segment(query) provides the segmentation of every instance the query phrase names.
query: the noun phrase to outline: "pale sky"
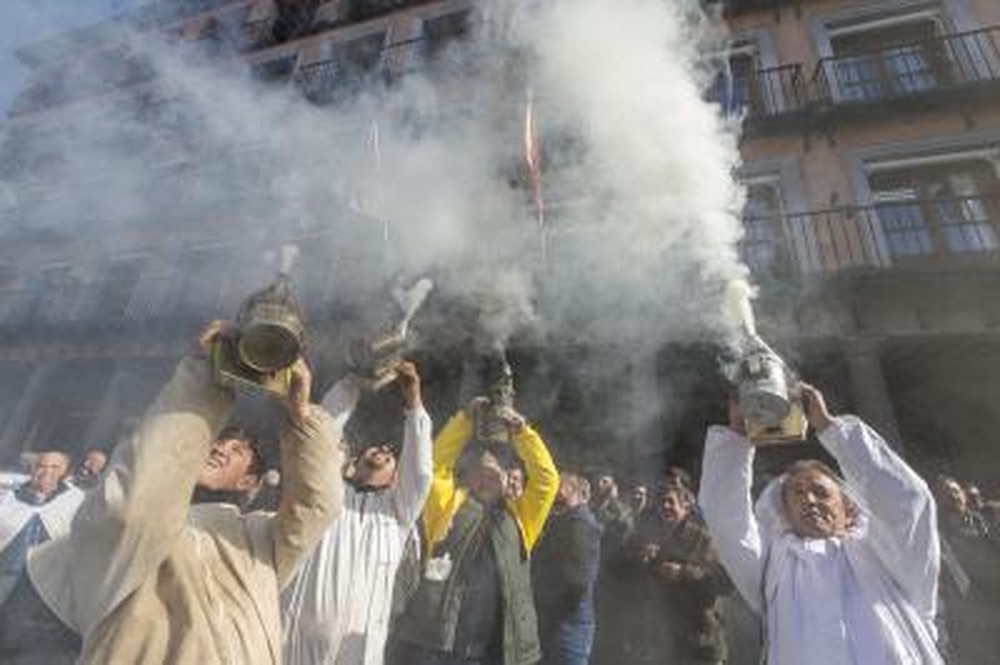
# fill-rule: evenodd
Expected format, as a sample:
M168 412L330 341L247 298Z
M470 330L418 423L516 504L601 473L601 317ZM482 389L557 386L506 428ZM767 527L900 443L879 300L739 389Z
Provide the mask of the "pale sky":
M146 4L149 0L0 0L0 116L6 116L10 103L23 86L27 76L27 69L16 59L15 51L18 47L56 35L71 28L94 23L111 16L122 9Z

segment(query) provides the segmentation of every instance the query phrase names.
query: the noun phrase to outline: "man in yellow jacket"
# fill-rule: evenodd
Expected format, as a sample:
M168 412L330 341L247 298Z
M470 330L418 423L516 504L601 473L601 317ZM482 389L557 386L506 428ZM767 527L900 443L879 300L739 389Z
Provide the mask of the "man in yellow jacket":
M541 657L531 585L529 555L543 529L559 487L559 476L543 439L516 413L510 410L505 417L514 451L502 445L477 443L470 451L465 450L473 439L475 412L485 406L477 399L469 408L453 416L434 442L433 481L423 514L429 556L422 579L398 625L397 636L402 644L401 662L411 665L470 665L530 665ZM507 491L507 459L511 451L521 458L527 477L524 492L513 498ZM469 463L460 487L454 469L463 455Z

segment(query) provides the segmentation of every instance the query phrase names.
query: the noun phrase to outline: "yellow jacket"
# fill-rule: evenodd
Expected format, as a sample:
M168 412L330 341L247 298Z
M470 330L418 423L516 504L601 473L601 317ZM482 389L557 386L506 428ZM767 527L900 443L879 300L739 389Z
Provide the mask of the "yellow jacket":
M455 486L454 467L466 445L473 437L473 422L463 409L451 418L435 439L433 450L433 477L430 493L423 511L423 518L430 550L447 535L452 519L468 496L468 489ZM515 450L525 465L527 480L523 495L516 499L507 499L507 506L519 526L526 551L530 552L541 534L559 487L559 475L545 443L534 429L526 425L513 442Z

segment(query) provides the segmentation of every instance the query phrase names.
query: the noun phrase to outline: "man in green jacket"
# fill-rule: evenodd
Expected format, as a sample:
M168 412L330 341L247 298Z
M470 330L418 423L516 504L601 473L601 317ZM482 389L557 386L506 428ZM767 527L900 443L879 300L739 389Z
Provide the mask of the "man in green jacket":
M455 466L473 437L474 412L485 405L476 400L469 408L453 416L434 442L434 476L423 516L429 551L422 580L398 624L396 637L401 643L401 662L411 665L527 665L538 662L541 656L532 591L529 555L541 533L559 487L559 476L542 438L517 414L510 410L506 417L514 450L502 446L479 445L472 450L472 460L462 488L456 483ZM516 497L507 492L507 473L514 452L524 464L527 478L523 493Z

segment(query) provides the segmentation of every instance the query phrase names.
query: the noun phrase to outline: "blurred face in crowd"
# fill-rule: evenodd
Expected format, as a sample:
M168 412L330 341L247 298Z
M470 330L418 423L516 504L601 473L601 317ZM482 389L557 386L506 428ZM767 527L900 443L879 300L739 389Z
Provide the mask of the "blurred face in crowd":
M471 470L468 483L470 491L475 498L485 504L491 504L497 502L505 496L508 490L508 475L495 456L488 452L483 452L476 464Z
M647 507L649 499L649 492L647 487L643 485L639 485L634 488L631 497L631 504L633 509L637 512L641 512Z
M69 472L70 462L68 456L60 452L40 452L37 457L32 468L30 484L34 491L44 496L49 495L57 489L61 481L65 479Z
M81 465L88 472L93 475L99 475L104 469L107 463L107 456L103 451L97 450L88 451Z
M974 510L982 510L984 506L983 498L980 489L975 485L969 485L966 489L967 502L970 508Z
M662 504L662 511L664 519L671 524L675 524L684 520L690 514L690 506L687 499L683 496L681 492L675 489L671 489L664 494Z
M386 445L375 445L366 449L356 460L353 481L362 486L376 488L389 487L396 479L397 461L393 449Z
M524 473L520 468L516 467L511 469L508 473L507 486L508 484L508 495L514 499L520 498L524 492Z
M607 474L602 474L597 479L597 498L601 499L609 497L613 497L617 495L617 486L613 477Z
M785 480L782 489L787 518L795 534L803 538L829 538L846 534L850 519L849 505L837 481L825 472L814 468L808 468L790 474Z
M586 481L581 477L572 473L564 473L560 475L560 484L556 499L556 507L561 511L575 508L587 502L585 487Z
M247 492L257 485L259 478L253 471L255 459L255 453L249 442L236 438L223 437L215 441L208 459L206 461L198 480L198 487L213 491L226 491Z
M967 510L968 506L968 502L966 493L959 482L953 478L949 477L943 477L940 481L942 500L945 505L944 507L958 514L964 514Z

